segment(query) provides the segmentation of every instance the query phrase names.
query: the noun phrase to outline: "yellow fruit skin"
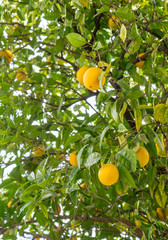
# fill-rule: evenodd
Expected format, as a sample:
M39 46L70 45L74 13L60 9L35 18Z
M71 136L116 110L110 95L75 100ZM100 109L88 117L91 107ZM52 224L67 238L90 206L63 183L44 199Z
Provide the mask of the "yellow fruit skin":
M160 220L164 220L164 215L161 208L157 208L157 213Z
M109 186L117 182L117 181L119 177L119 172L117 167L113 164L106 164L104 165L99 169L98 176L99 179L102 184Z
M8 62L9 64L13 59L13 55L11 51L9 50L5 50L4 55L6 59Z
M80 68L77 72L76 77L80 84L81 83L83 85L84 85L83 78L83 76L87 69L88 71L89 67L88 66L84 66Z
M38 146L33 148L34 154L34 156L39 157L43 156L45 152L45 149L44 144L43 146L42 144Z
M113 16L109 19L108 24L110 27L110 28L114 30L117 29L117 25L119 27L120 26L119 21L119 19L117 17Z
M17 75L16 76L17 80L21 81L25 81L27 79L27 75L28 75L26 71L24 69L21 69L17 70Z
M100 89L99 79L98 78L102 72L102 69L94 67L92 67L87 70L86 71L84 74L83 79L84 84L86 88L92 91ZM105 81L105 77L103 77L102 86L104 85Z
M75 151L71 153L69 157L69 161L72 166L78 166L77 158L76 151Z
M145 61L139 61L141 62L137 62L136 65L138 68L142 69L143 66ZM140 53L138 56L138 57L142 57L145 53Z
M137 156L139 161L140 167L143 167L147 165L149 161L149 153L148 152L144 147L140 146L136 153Z

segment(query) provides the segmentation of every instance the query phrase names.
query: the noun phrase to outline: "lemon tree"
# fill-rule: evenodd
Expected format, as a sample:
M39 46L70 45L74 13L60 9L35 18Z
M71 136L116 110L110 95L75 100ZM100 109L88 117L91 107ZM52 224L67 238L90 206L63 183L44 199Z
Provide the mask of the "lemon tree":
M97 239L101 240L122 239L139 240L167 239L168 227L168 83L168 42L167 38L168 24L168 2L161 0L153 1L143 0L71 0L21 0L17 1L2 0L0 6L0 149L0 239L6 240L29 239L53 240L58 239L69 240Z

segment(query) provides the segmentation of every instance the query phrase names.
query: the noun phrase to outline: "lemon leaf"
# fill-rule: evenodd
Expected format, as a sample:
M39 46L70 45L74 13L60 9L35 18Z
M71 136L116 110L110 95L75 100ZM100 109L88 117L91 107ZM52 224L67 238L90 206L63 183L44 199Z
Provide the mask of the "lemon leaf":
M80 47L86 44L87 43L85 39L79 34L75 33L70 33L65 37L67 37L70 43L75 47Z
M85 165L87 167L89 167L93 165L99 161L101 157L101 154L96 152L92 153L91 153L87 159Z
M166 203L167 197L165 191L160 191L158 188L155 194L155 196L156 200L160 207L164 208Z
M133 172L137 171L136 170L137 162L138 159L136 154L133 150L129 149L123 149L117 153L117 157L119 164L120 167L122 165L129 169Z
M133 178L127 169L123 166L118 166L119 173L119 177L127 187L131 187L130 186L134 188L138 188L137 187L135 183Z
M134 113L136 128L136 129L138 133L141 127L142 118L141 111L140 110L136 108L135 110L134 108Z
M82 163L82 158L81 158L83 151L86 146L88 146L88 144L87 144L83 146L78 153L77 156L78 167L80 170L80 166Z
M100 147L101 149L102 141L106 133L109 129L109 126L105 127L105 128L102 132L100 136L99 148Z
M155 120L161 122L163 124L164 124L168 122L168 105L166 104L158 104L153 108L154 110L154 116Z
M120 33L120 37L123 42L125 42L127 34L127 30L125 26L124 25L123 23L121 26Z

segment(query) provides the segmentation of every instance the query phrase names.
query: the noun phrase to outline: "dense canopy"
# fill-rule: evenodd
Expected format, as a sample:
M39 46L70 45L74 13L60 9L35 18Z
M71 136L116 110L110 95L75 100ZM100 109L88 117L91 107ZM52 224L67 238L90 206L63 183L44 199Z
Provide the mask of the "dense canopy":
M2 0L0 7L0 165L0 239L66 239L97 239L101 240L122 239L139 240L168 239L168 71L168 4L166 0L71 0Z

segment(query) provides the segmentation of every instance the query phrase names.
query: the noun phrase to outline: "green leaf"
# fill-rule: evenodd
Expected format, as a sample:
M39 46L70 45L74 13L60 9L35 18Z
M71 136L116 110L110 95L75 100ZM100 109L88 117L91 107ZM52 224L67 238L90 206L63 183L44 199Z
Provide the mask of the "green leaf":
M42 212L47 219L48 217L48 211L47 207L43 204L40 204L40 207Z
M136 184L135 183L133 178L127 169L123 166L118 166L119 173L119 177L127 187L130 187L137 188Z
M19 182L22 182L21 172L20 171L20 167L18 167L20 166L16 167L10 172L10 176Z
M75 33L70 33L65 37L67 37L70 43L75 47L80 47L86 44L87 43L85 39L79 34Z
M130 43L129 46L128 51L130 54L134 54L135 53L139 50L141 45L142 40L140 37Z
M136 17L133 12L130 8L131 7L121 7L117 9L116 15L119 19L120 18L127 20L131 20L130 21L134 19L136 19Z
M32 202L28 202L24 204L20 209L20 213L24 211L23 210L29 206L30 205L34 203Z
M109 129L109 126L108 126L106 127L105 127L100 136L100 139L99 146L101 150L102 141L106 133Z
M154 181L156 174L157 170L156 166L152 166L154 167L150 167L148 171L148 178L150 183L152 183Z
M117 106L117 102L113 102L115 103L112 103L111 110L111 115L115 122L118 123L118 115Z
M123 42L125 42L127 34L127 30L125 26L123 25L125 24L122 24L120 30L120 37Z
M168 123L168 105L166 104L158 104L153 108L154 110L154 116L155 120L161 122L163 124Z
M109 12L110 9L109 6L103 5L105 6L103 6L99 9L97 9L97 14L95 15L100 15L100 14L105 12Z
M44 216L41 212L36 212L35 216L37 220L37 221L40 225L45 226L46 222L46 218Z
M142 117L141 112L137 107L135 110L134 108L134 113L136 128L136 129L138 133L141 127Z
M81 158L84 148L85 148L89 145L87 144L83 146L78 153L77 156L78 167L80 170L80 166L82 163L82 158Z
M139 37L139 33L138 30L137 25L138 24L134 23L131 29L131 36L135 39Z
M44 177L42 173L41 173L39 169L38 169L36 173L36 177L37 183L41 183L44 179Z
M139 98L143 96L143 92L139 90L133 89L127 94L127 98L131 99L129 100L134 100Z
M50 198L50 197L55 195L55 193L50 190L44 190L46 191L42 192L41 196L41 200L48 198Z
M84 164L86 167L89 167L93 165L99 161L101 157L101 154L96 152L92 153L91 153Z
M33 204L30 206L29 207L26 213L25 220L26 223L26 220L30 220L31 218L31 216L33 212L35 209L35 205Z
M72 181L75 176L79 170L79 168L77 167L73 167L73 168L68 175L69 179L69 181Z
M120 179L118 179L118 180L115 184L115 188L118 194L121 195L127 192L128 189L125 183Z
M123 149L117 153L117 157L119 164L119 166L123 165L124 166L128 169L132 171L133 172L137 171L136 170L137 162L138 159L136 154L133 150L129 149Z

